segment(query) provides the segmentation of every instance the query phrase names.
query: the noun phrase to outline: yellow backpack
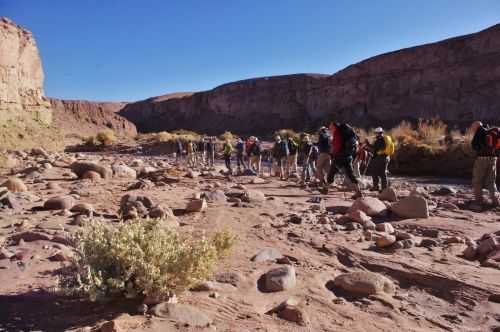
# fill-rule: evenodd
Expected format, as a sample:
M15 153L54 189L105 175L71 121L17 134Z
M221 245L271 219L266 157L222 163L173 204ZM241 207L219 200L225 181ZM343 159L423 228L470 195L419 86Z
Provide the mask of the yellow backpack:
M395 143L391 136L388 135L384 135L385 149L383 153L388 156L392 156L395 152Z

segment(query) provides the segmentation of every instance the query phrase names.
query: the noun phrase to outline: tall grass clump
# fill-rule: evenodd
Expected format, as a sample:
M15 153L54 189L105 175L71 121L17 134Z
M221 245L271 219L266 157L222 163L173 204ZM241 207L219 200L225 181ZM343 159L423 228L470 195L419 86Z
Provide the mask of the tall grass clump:
M223 134L219 135L219 139L222 141L232 141L235 137L235 136L232 132L228 131L225 131Z
M217 262L229 252L236 239L227 231L217 232L211 238L204 236L196 240L192 235L178 233L175 229L162 227L159 220L144 220L122 223L116 226L93 220L74 236L76 255L69 269L61 276L60 285L66 293L88 297L92 301L124 297L129 298L144 298L149 296L161 299L183 291L204 280L213 272Z
M429 120L419 120L417 127L417 130L420 141L424 144L432 146L438 146L443 143L445 137L447 133L447 125L442 121L436 118Z

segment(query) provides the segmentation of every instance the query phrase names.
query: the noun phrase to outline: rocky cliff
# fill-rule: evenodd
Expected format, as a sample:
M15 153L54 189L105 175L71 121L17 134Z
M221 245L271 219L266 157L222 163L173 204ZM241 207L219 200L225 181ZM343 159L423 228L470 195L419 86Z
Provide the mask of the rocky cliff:
M51 113L49 107L49 103L44 97L43 85L44 75L39 53L34 39L32 33L17 25L7 18L0 18L0 122L4 123L10 119L27 116L40 120L46 124L50 124L51 120Z
M95 102L80 100L63 100L52 98L50 100L53 109L54 125L63 130L67 136L73 135L83 137L92 136L104 128L110 128L118 135L124 137L134 137L137 133L135 125L126 119L116 114L127 104L123 102Z
M242 133L266 133L279 128L311 129L329 120L348 121L358 126L393 125L404 119L414 120L439 116L443 120L462 126L467 125L474 119L482 119L488 122L500 122L500 24L480 32L380 55L350 66L333 75L303 74L252 79L226 84L209 91L154 98L126 105L119 113L135 123L140 131L157 131L181 128L216 134L228 129Z

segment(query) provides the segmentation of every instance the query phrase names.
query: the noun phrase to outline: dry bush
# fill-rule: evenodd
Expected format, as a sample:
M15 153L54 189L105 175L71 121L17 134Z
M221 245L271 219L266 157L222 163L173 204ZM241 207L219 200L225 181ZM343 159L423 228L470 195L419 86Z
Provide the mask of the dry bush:
M185 142L197 141L201 139L201 135L193 131L182 129L178 129L180 130L175 130L171 133L176 137L173 139L179 139Z
M140 220L120 224L116 226L93 220L77 233L74 238L76 254L71 266L61 278L60 285L65 293L86 296L91 300L107 300L115 297L138 298L149 296L161 299L183 291L204 280L212 273L217 262L226 255L234 244L235 238L227 231L217 232L210 238L202 237L198 240L187 234L180 234L174 229L162 227L159 220Z
M96 136L96 140L101 144L105 146L109 146L115 143L116 143L117 139L115 134L113 130L109 129L107 129L100 131Z
M429 120L419 120L417 130L419 136L419 140L423 143L431 146L435 146L440 145L443 141L446 135L447 131L447 125L442 121L436 118Z
M406 121L402 121L398 126L391 129L390 131L390 135L398 142L406 143L407 142L416 142L418 138L418 135L416 131L413 127L410 122Z

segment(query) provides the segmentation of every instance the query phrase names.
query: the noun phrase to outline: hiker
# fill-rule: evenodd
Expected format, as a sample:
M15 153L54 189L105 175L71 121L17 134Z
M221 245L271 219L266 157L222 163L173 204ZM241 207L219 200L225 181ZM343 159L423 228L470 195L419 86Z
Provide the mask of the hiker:
M500 148L500 128L487 128L479 121L472 123L471 130L474 134L471 144L477 155L473 168L473 177L472 181L475 198L475 205L480 209L484 203L484 199L482 193L484 187L488 190L493 206L499 207L499 200L497 196L496 180L497 168L497 155Z
M237 142L236 147L237 164L238 174L242 174L242 171L241 166L243 166L243 171L247 169L247 166L244 160L245 147L245 143L242 138L239 138Z
M245 150L244 159L249 168L250 168L251 158L249 152L252 146L255 141L255 137L254 136L250 136L245 142Z
M302 175L301 179L302 183L306 183L312 180L313 176L316 172L316 162L319 155L319 151L317 146L313 144L309 135L305 135L303 138L303 143L301 146L300 152L303 162L303 168Z
M353 164L354 175L357 177L361 177L361 168L363 168L363 176L366 171L367 171L367 167L369 164L371 160L371 155L368 150L369 149L368 144L370 142L366 142L362 144L361 143L356 154Z
M392 139L388 135L384 135L384 129L378 126L375 130L376 137L374 143L370 144L367 140L367 146L371 151L373 155L368 168L368 174L372 176L373 181L373 185L370 191L378 191L380 192L388 187L388 180L387 176L388 172L388 167L390 160L390 156L394 151ZM381 188L379 185L380 182Z
M358 137L351 126L344 124L331 123L330 128L332 136L332 147L331 151L333 158L333 162L328 175L328 184L333 183L337 172L342 171L354 186L355 194L351 197L355 199L363 196L360 187L358 178L354 175L352 162L354 157L356 154L359 142L358 141ZM327 186L324 190L327 191Z
M196 161L194 145L192 141L188 141L186 145L187 158L187 162L188 166L193 167L197 166L196 165Z
M199 160L201 165L205 165L206 161L206 145L207 145L206 141L206 137L202 137L198 143L198 154Z
M330 137L328 133L328 129L324 126L319 129L318 145L319 153L318 159L316 165L316 178L320 185L326 185L326 177L331 167L331 160L330 149L331 151L330 142Z
M215 139L212 137L211 137L207 139L207 143L206 147L207 151L207 163L209 168L213 168L214 167L215 157Z
M255 172L257 176L261 176L261 168L262 152L262 148L261 143L257 137L251 137L251 138L253 142L252 143L249 148L248 153L250 160L250 168Z
M298 173L298 165L297 167L298 159L298 143L292 138L294 137L289 137L287 140L289 154L287 158L287 175L296 174Z
M284 167L286 166L287 158L289 154L288 148L288 144L280 138L279 134L275 139L275 143L272 150L272 158L274 159L275 167L276 172L277 172L282 180L286 180L287 178L285 174L285 170Z
M176 162L178 162L182 161L182 156L184 152L182 142L180 139L177 139L176 142L176 152L175 159L176 157Z
M232 175L231 159L231 155L234 149L230 141L231 140L226 140L223 146L223 154L225 162L226 168L227 168L230 175Z

